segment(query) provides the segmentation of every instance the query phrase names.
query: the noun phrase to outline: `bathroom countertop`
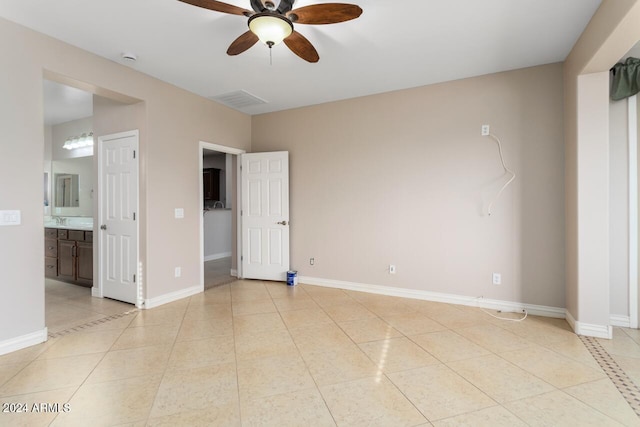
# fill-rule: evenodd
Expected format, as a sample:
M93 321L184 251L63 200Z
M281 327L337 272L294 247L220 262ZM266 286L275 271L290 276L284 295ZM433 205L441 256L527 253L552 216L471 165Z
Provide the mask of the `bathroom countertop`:
M75 230L92 231L93 231L93 225L64 225L45 223L45 228L67 229Z
M44 220L44 227L46 228L67 229L89 231L93 231L93 218L75 217L67 217L64 224L59 224L54 220Z

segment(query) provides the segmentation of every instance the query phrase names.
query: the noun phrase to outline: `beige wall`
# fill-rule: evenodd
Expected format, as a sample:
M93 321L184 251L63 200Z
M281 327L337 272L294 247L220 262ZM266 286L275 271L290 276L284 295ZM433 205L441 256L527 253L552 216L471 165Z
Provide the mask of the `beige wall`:
M565 62L564 72L565 166L567 268L566 272L567 310L574 319L584 324L605 327L609 324L610 313L609 296L609 220L608 169L609 165L608 148L609 117L608 100L608 71L640 38L640 0L603 0L602 4L583 33Z
M289 150L290 154L291 208L291 265L303 276L522 302L564 308L564 242L562 96L562 69L560 64L543 66L253 117L253 151ZM481 124L490 124L493 133L502 139L506 162L519 176L494 205L492 217L486 216L486 205L505 179L495 141L480 135ZM503 285L497 286L491 282L492 271L502 273ZM389 263L398 266L396 275L386 273ZM315 257L315 266L309 266L309 257Z
M3 142L0 146L0 209L19 209L22 213L22 226L0 227L0 268L3 272L0 305L0 343L41 330L44 326L44 293L42 187L44 141L42 74L64 76L100 93L124 94L144 102L144 138L141 134L141 149L144 159L141 165L141 180L144 190L140 225L147 250L143 257L148 299L197 286L200 274L199 243L199 140L245 149L250 148L251 134L250 117L130 69L4 20L0 18L0 67L4 76L0 81L0 127L3 131ZM184 220L175 220L172 213L175 207L185 208ZM182 278L173 279L173 266L182 266Z

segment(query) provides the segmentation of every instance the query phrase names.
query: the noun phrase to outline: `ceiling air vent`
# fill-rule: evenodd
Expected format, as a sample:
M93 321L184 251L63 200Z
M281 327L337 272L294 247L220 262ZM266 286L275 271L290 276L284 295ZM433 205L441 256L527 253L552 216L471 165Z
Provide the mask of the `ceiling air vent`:
M235 109L240 109L248 107L267 103L268 102L262 99L243 90L236 91L211 97L210 99L221 103Z

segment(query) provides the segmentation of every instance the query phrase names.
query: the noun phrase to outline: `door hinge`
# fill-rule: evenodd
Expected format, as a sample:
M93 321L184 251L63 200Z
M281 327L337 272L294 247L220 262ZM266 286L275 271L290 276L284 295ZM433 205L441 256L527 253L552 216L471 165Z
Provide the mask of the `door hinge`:
M134 274L133 277L133 281L135 284L136 280L136 274Z
M133 150L133 157L135 160L136 156L136 150Z
M136 218L136 214L137 213L133 212L133 219L135 222Z
M241 261L243 261L243 256L241 256Z
M241 210L241 216L243 216L243 210Z

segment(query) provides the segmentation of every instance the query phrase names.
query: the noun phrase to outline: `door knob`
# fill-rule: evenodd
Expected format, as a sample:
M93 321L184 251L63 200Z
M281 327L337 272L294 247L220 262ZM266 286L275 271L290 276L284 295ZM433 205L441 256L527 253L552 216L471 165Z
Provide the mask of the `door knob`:
M285 220L283 221L277 222L277 224L284 225L286 226L287 225L287 221Z
M106 230L107 228L106 224L104 224L100 226L101 231L102 230Z

